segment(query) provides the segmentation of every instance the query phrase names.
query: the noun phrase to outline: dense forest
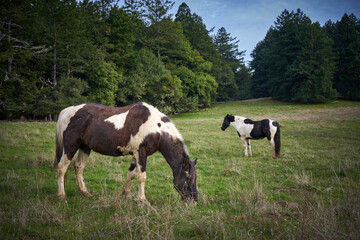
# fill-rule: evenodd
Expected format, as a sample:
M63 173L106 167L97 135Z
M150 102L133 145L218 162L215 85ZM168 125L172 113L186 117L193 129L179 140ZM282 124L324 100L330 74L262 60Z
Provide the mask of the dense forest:
M360 100L360 21L352 14L343 16L341 20L334 23L329 20L322 28L318 22L313 23L299 8L296 12L284 10L267 33L264 39L258 43L252 53L253 59L249 65L253 71L251 89L252 97L261 97L270 96L279 100L303 103L317 103L329 101L339 96L345 99L354 100Z
M340 96L346 99L360 100L360 23L356 16L345 14L341 20L334 23L329 20L322 28L319 23L313 23L300 9L295 12L283 11L263 39L253 51L250 66L246 66L243 59L244 51L239 51L238 40L223 27L208 30L201 17L192 12L186 3L182 3L174 16L169 13L175 3L169 0L125 0L122 5L113 0L78 1L74 0L0 0L0 119L12 119L22 117L33 119L54 117L62 108L83 102L92 102L115 106L121 106L140 101L150 102L165 113L183 112L209 105L213 102L256 97L272 97L279 100L309 103L324 102Z

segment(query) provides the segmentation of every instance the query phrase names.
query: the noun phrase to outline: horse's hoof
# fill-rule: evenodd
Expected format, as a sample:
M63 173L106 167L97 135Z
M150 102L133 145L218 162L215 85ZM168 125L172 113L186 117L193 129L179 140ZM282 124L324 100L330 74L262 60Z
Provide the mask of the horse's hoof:
M81 194L85 197L92 197L92 193L91 195L88 191L84 192L81 192Z
M138 204L139 209L140 208L144 208L146 206L151 207L151 204L145 199L139 199L137 200Z
M122 194L125 198L130 199L131 199L131 193L129 192L125 192L127 191L123 190Z
M58 194L59 199L65 200L66 199L66 195L64 194Z

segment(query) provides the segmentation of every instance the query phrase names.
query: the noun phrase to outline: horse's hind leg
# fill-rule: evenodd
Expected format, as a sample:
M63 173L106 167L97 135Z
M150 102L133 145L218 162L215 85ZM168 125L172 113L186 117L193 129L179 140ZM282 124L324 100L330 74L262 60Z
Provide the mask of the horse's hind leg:
M272 157L275 158L277 157L276 152L276 146L274 138L275 136L275 132L271 132L270 140L269 141L271 145L273 150L273 154Z
M57 166L58 174L58 196L63 199L66 197L64 186L65 179L65 175L67 171L69 164L70 166L71 158L70 160L68 159L66 154L63 154Z
M88 197L91 196L86 187L83 176L83 172L85 167L86 160L88 159L90 153L90 149L88 148L82 148L84 149L79 149L78 155L76 160L74 164L76 176L76 183L79 189L82 194L83 195Z
M130 198L131 196L131 186L133 181L137 174L136 163L135 154L134 152L134 156L131 164L130 165L125 182L123 190L123 193L122 193L125 197Z
M275 158L276 157L275 150L275 143L273 137L270 141L271 147L272 145L273 153L272 157Z

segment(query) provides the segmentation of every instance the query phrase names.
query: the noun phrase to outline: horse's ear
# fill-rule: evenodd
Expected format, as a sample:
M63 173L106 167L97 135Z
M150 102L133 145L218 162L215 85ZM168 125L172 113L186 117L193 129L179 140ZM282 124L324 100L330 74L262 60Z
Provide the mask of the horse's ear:
M197 157L193 162L194 167L197 163L197 159L198 161Z
M190 161L188 156L186 156L183 161L183 168L186 169L189 167L189 163Z

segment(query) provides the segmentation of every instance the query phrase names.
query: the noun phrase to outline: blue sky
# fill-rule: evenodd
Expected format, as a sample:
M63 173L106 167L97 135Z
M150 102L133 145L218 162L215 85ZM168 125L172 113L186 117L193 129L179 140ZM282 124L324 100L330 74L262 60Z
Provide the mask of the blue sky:
M251 60L250 54L258 42L262 40L265 36L267 31L284 9L291 11L299 8L314 22L318 22L323 26L326 21L330 19L334 22L338 21L346 13L354 13L357 18L360 18L360 0L304 0L214 0L184 0L180 1L174 1L175 4L171 12L175 14L183 1L190 7L192 13L195 13L201 16L208 30L215 26L215 34L220 27L224 27L231 36L240 40L239 45L239 50L246 50L244 58L246 62Z

